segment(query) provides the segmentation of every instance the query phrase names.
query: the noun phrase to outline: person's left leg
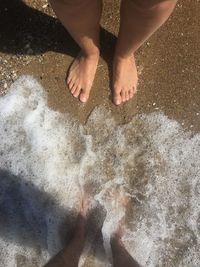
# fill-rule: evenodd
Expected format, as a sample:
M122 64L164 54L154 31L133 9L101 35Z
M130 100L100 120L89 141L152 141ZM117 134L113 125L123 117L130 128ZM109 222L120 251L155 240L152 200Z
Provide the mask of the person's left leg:
M59 19L75 41L79 45L81 50L80 52L73 62L68 71L67 80L67 84L70 91L75 98L79 97L80 101L84 103L88 100L89 96L93 83L98 63L100 51L99 44L99 39L100 21L102 6L101 0L50 0L52 7L57 15Z
M86 218L87 206L87 202L83 199L81 208L77 218L76 225L74 230L74 234L69 244L54 257L43 267L78 267L79 260L84 246L86 235Z
M137 81L137 70L135 62L134 53L169 17L173 10L177 1L178 0L122 0L121 7L121 16L120 29L114 58L113 67L113 102L118 105L132 98L136 91Z

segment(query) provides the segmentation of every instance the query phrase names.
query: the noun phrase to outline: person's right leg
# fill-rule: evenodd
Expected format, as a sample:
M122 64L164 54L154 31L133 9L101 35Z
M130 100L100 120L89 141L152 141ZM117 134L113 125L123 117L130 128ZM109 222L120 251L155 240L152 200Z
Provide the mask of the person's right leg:
M88 100L90 91L93 83L99 58L99 33L100 25L99 25L101 14L102 5L101 0L50 0L53 9L60 20L64 26L74 39L80 47L81 51L77 58L74 61L71 67L70 67L67 79L67 83L70 90L74 97L79 97L80 101L85 102Z
M154 32L158 30L161 25L167 20L174 9L176 4L177 0L121 0L121 18L119 34L115 52L114 60L113 65L113 102L118 105L132 98L136 91L137 83L137 70L134 55L137 50Z

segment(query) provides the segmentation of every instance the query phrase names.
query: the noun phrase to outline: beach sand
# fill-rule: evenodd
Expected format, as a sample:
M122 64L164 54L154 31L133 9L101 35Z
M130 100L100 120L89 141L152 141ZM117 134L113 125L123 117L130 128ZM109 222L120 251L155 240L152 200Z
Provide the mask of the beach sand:
M82 104L70 94L65 83L66 71L79 50L77 46L56 18L50 6L46 0L27 0L23 2L18 0L0 0L0 91L3 96L8 92L11 84L19 77L24 74L31 75L39 81L47 93L48 106L55 111L66 113L82 125L95 138L104 127L103 121L108 115L108 121L114 118L116 122L113 127L127 124L120 133L131 142L128 138L134 134L128 123L138 114L149 114L153 112L162 112L169 118L179 122L186 132L191 131L185 139L190 141L191 133L198 133L200 129L200 92L199 88L200 82L200 37L199 33L200 25L199 15L200 9L200 4L198 0L179 1L173 14L164 26L149 39L139 50L136 55L139 77L139 83L137 95L131 101L118 107L113 104L111 100L110 74L112 59L119 23L119 1L105 0L101 24L101 40L102 54L89 100L86 104ZM137 165L136 176L145 180L137 181L131 185L140 188L146 183L143 170L145 159L143 166ZM94 143L94 148L103 152L101 138ZM94 266L95 261L91 255L87 260L84 266ZM136 129L135 135L139 136L140 124L139 119L134 119ZM110 143L103 139L102 144L107 145L106 153L110 153ZM144 117L144 129L152 119ZM122 150L122 158L126 165L126 151ZM97 116L98 122L95 130L91 129ZM98 115L98 109L92 113L96 107L100 107L100 122ZM106 131L114 135L109 127L105 126ZM187 265L177 265L174 259L172 266L189 266ZM175 257L179 262L183 249L181 253ZM156 133L156 122L152 131ZM140 212L137 208L133 208L133 212ZM178 146L178 138L173 143ZM87 125L87 119L93 114ZM177 136L183 130L177 130ZM173 133L175 140L176 133L175 129ZM141 152L144 146L140 144ZM166 122L164 118L159 119ZM177 127L172 125L172 129ZM129 130L131 135L127 135ZM137 144L137 140L132 143ZM155 145L159 148L159 143ZM168 257L167 265L170 261ZM103 112L101 107L105 108ZM131 150L127 153L131 154Z

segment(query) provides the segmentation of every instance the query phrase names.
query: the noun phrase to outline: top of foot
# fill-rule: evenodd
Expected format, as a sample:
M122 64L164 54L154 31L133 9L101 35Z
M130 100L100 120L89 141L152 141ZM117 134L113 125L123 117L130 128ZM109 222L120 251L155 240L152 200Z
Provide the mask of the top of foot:
M113 102L117 105L119 105L129 100L133 97L136 92L138 79L137 72L137 68L135 62L134 56L129 57L127 58L123 58L115 56L114 60L113 69Z
M99 53L93 54L88 56L85 55L81 52L73 62L70 68L69 69L67 80L67 84L73 96L77 98L79 97L80 101L84 103L88 100L91 89L94 79L96 71L99 58Z

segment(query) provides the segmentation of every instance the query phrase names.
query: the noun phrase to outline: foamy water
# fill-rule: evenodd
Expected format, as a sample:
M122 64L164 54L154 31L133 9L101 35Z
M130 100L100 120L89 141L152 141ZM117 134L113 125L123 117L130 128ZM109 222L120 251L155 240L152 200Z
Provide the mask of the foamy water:
M130 201L125 212L126 216L125 229L123 240L128 252L143 266L183 266L191 267L200 266L200 180L200 134L193 135L189 132L185 132L177 122L169 119L162 113L136 116L130 123L122 126L117 125L108 111L100 107L95 109L91 115L86 125L82 126L68 114L63 115L48 108L45 94L41 86L32 77L24 76L12 85L8 94L0 99L0 217L0 266L8 267L19 266L41 266L62 247L64 231L67 235L79 206L81 191L87 191L94 206L97 201L105 207L107 214L102 230L104 239L104 244L109 258L110 250L109 243L110 235L123 215L124 211L120 201L121 195L129 195Z

